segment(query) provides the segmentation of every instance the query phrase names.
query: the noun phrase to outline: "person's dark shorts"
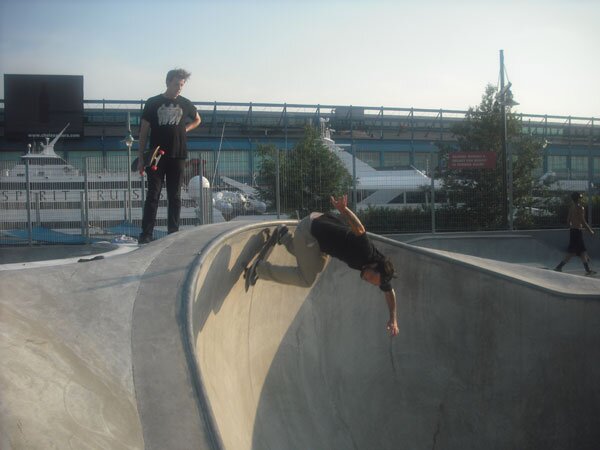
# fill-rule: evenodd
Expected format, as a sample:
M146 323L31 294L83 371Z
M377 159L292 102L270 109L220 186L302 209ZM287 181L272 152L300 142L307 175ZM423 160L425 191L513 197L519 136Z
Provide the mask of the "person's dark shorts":
M574 229L570 228L570 236L568 248L568 253L573 253L579 256L586 250L583 239L583 233L581 229Z

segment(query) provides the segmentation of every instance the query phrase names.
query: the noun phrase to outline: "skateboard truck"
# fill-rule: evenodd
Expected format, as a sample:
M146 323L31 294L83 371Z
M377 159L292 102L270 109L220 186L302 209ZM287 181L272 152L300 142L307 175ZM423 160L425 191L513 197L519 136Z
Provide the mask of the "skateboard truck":
M258 279L258 276L256 272L257 265L262 261L266 260L277 243L280 243L280 238L288 232L287 227L279 225L273 232L268 228L262 231L265 237L265 240L257 255L248 263L244 269L245 288L246 293L250 287L255 285Z

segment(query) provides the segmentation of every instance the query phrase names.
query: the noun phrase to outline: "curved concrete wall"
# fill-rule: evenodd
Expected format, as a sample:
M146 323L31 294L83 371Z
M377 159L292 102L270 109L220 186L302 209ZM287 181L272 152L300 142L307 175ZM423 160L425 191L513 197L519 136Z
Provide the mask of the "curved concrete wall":
M378 246L392 259L399 273L394 283L398 297L399 336L391 340L386 333L387 310L380 290L361 281L357 273L334 259L310 290L260 281L245 293L241 268L260 245L263 225L244 227L220 236L203 253L188 286L188 330L202 391L219 438L218 445L227 449L306 448L349 449L389 448L440 449L522 448L534 449L595 448L600 439L600 384L600 358L600 283L595 280L432 250L420 249L376 237ZM269 260L282 264L293 264L293 257L278 246Z

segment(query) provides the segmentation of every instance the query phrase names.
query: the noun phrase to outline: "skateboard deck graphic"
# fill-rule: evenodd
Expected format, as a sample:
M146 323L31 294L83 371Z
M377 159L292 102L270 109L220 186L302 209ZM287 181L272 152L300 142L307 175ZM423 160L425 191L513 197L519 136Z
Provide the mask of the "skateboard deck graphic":
M257 280L256 267L259 262L265 260L270 254L277 242L278 236L277 228L272 232L268 228L262 231L267 236L266 240L259 251L256 256L252 258L246 266L244 271L245 287L246 293L249 289L249 287L255 284Z

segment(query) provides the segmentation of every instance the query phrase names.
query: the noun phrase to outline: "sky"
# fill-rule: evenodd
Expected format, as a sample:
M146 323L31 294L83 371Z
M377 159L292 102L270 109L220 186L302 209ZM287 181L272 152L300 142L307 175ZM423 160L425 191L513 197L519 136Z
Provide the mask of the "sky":
M504 50L505 67L515 100L519 102L514 112L583 117L600 117L600 0L456 0L452 2L439 0L253 0L0 0L0 71L4 74L63 74L84 76L84 99L141 100L164 91L166 71L181 67L193 73L181 94L194 101L259 102L428 108L465 110L479 104L487 84L499 84L499 51ZM4 85L0 84L0 97L4 98Z

